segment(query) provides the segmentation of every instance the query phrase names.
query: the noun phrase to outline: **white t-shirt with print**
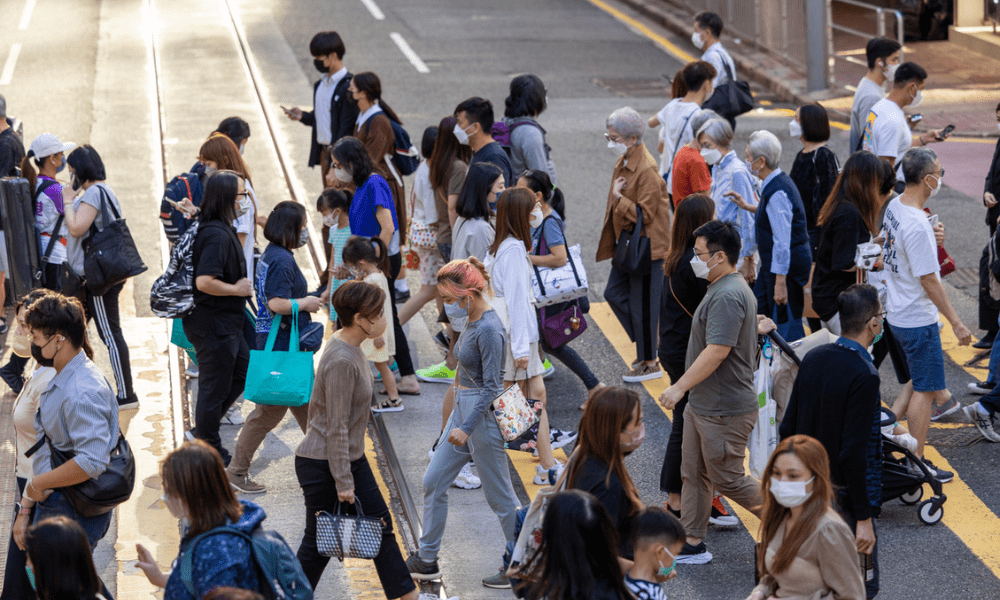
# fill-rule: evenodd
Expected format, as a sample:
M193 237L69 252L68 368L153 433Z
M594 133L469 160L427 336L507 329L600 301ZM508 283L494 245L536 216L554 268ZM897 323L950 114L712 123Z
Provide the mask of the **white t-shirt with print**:
M940 278L940 267L938 262L936 240L927 214L922 210L906 205L897 197L890 201L885 213L884 222L886 237L884 244L885 277L887 296L887 318L891 326L907 328L924 327L938 322L938 310L921 284L920 277L933 273Z
M880 157L891 157L897 166L897 179L903 181L900 159L912 145L913 137L902 109L893 101L888 98L883 98L874 105L868 115L862 135L862 148Z
M251 194L251 207L243 216L239 217L233 221L233 225L236 230L237 234L246 234L246 238L243 244L244 257L246 261L247 269L247 277L250 281L254 281L253 260L253 256L255 241L254 237L256 226L257 203L254 199L256 198L254 191L249 180L245 180L245 190Z

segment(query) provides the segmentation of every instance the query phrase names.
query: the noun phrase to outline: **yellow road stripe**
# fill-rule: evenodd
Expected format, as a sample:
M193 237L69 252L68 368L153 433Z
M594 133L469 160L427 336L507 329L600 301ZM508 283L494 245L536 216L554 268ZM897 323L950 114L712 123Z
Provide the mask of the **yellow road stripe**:
M600 0L587 0L592 4L628 26L658 45L665 51L684 63L689 63L698 59L680 48L662 36L654 32L645 25Z

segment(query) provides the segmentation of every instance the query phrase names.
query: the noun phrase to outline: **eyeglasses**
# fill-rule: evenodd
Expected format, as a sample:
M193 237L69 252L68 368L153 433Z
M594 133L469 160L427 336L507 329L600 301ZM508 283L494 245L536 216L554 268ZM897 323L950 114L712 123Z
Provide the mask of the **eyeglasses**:
M621 143L625 140L620 139L616 139L612 137L607 133L604 133L604 137L609 141L616 143Z
M929 175L939 174L939 177L944 177L946 172L943 168L936 171L929 172L924 176Z
M887 317L887 310L883 310L872 317L872 318L876 318L876 317L880 318L880 320L884 322Z
M716 251L707 250L703 252L699 252L695 251L695 255L700 257L700 256L705 254L712 255L719 251Z
M237 198L244 197L249 197L249 192L245 191L243 192L239 192L236 194Z

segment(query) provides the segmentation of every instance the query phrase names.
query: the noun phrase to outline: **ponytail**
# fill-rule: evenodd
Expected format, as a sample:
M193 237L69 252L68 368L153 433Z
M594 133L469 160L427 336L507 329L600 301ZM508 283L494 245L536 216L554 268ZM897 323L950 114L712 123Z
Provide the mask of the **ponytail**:
M553 186L551 199L548 202L552 209L559 215L562 220L566 221L565 208L565 201L564 196L560 188Z
M348 239L342 251L342 261L348 264L356 264L362 261L373 263L389 280L390 270L387 246L381 238L374 236L370 238L359 236L353 236Z
M527 170L520 175L520 179L524 179L528 183L528 188L533 192L542 194L543 200L558 214L561 219L565 220L565 199L561 190L551 183L551 179L547 172L535 169L533 170Z
M22 176L28 181L30 190L33 198L37 183L37 171L35 166L41 168L41 162L35 156L33 150L29 150L21 162L21 168ZM32 165L32 159L34 159L35 165Z
M377 250L377 259L374 261L379 269L389 281L389 285L394 285L391 280L389 259L388 254L388 249L384 241L379 236L373 236L370 238L375 250Z

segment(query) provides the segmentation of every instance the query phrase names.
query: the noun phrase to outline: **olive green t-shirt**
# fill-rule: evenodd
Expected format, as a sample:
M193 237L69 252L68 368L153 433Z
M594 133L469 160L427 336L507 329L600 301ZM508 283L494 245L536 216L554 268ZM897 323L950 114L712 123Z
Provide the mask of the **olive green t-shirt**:
M758 410L754 379L757 332L757 304L753 292L739 272L723 276L709 285L706 294L694 313L686 358L686 368L690 368L702 351L710 344L728 346L733 348L716 370L689 392L688 409L702 416L730 416L741 415Z

